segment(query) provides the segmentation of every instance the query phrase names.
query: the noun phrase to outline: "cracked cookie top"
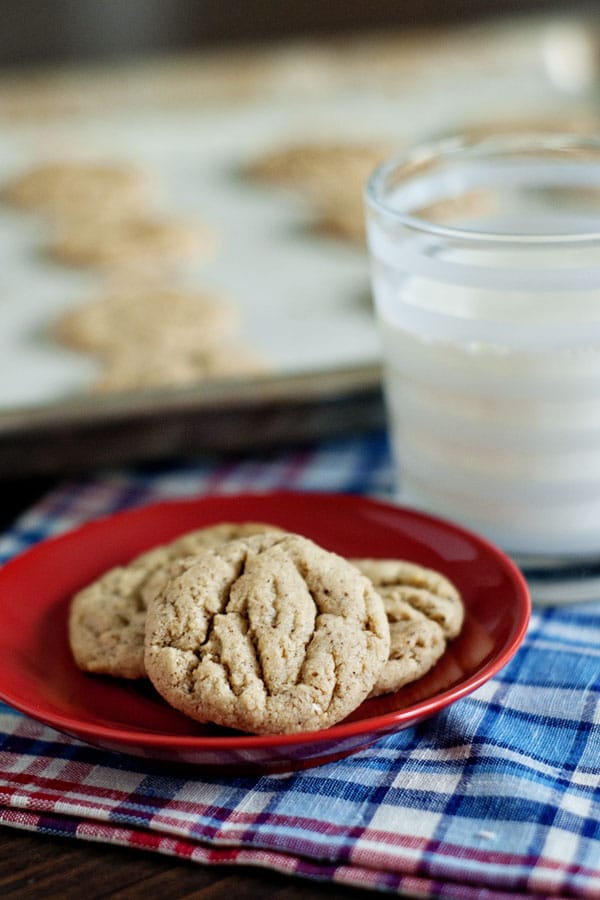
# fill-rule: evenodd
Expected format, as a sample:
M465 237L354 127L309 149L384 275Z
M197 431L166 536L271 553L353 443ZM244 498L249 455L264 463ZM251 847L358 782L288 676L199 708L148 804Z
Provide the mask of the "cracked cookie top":
M180 574L171 578L149 605L146 626L145 668L156 689L170 704L196 720L254 733L281 733L323 729L344 718L369 695L389 654L389 628L382 599L369 581L352 564L299 535L270 533L228 542L182 562Z
M464 607L459 591L449 579L435 570L405 560L389 559L369 559L352 559L353 564L370 579L376 588L384 597L401 599L439 625L447 639L455 637L461 630L464 617Z
M382 593L390 630L390 650L388 658L370 696L377 696L399 690L402 686L415 681L427 673L443 654L447 646L445 636L439 624L404 600L399 592Z
M2 196L5 201L20 208L45 211L63 218L86 214L96 219L103 214L111 213L113 217L142 209L153 191L153 186L147 173L137 167L126 164L86 161L65 160L47 162L33 167L13 177L4 188Z
M389 559L352 559L353 564L370 579L383 600L390 627L391 641L389 658L372 692L372 696L395 691L404 685L419 679L432 668L445 651L448 641L458 634L463 624L464 608L459 592L449 579L438 572L408 561Z
M69 641L76 664L85 671L133 679L144 677L144 636L147 600L164 584L166 572L172 561L225 541L276 528L267 524L249 522L245 523L222 523L188 532L168 544L159 546L138 556L126 565L114 567L74 595L71 604L69 618Z

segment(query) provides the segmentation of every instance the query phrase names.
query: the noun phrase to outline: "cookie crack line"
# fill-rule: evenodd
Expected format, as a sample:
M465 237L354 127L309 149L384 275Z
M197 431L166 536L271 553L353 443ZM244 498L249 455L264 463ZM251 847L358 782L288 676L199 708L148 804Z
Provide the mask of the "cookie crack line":
M323 612L316 592L310 585L311 574L309 566L302 560L294 559L294 565L306 588L307 593L313 604L315 615L315 623L314 630L304 643L303 652L303 659L298 671L294 686L297 687L304 683L305 667L307 663L309 649L314 639L315 634L319 627L319 619ZM322 702L317 704L324 713L328 713L335 699L341 696L339 689L339 665L333 647L330 647L330 654L333 664L335 679L334 687L330 693L328 703L324 706ZM320 585L320 592L328 599L331 595L331 591L326 585Z
M197 650L190 651L190 655L195 658L195 665L190 661L185 671L184 690L186 690L189 696L193 696L195 685L195 675L201 665L202 659L199 651Z
M363 627L368 633L374 637L377 637L378 632L374 615L372 609L369 613L370 606L369 601L369 589L366 585L363 592L363 598L365 613L363 620Z
M268 688L268 680L265 673L265 669L258 644L258 637L256 633L248 619L246 619L247 630L246 633L252 647L256 669L259 678L264 687L266 697L272 696L272 695Z
M245 572L247 561L247 553L238 560L230 581L223 589L223 600L221 606L221 613L226 612L232 601L231 592L233 586ZM205 637L198 645L197 652L199 653L212 641L215 634L215 625L217 617L220 613L215 613L210 618L207 627Z
M243 616L240 612L240 619L243 623L244 629L243 633L252 647L254 667L258 677L265 688L265 693L269 696L263 663L258 644L258 639L251 622L248 611L248 600L245 596L243 607ZM224 611L227 613L230 603L232 603L231 592L232 585L239 583L240 579L246 574L252 562L252 558L258 557L261 553L254 553L248 548L240 562L235 578L229 588L229 597ZM219 656L219 664L223 666L227 677L227 681L233 693L238 697L242 695L247 687L242 683L236 691L234 673L221 652Z

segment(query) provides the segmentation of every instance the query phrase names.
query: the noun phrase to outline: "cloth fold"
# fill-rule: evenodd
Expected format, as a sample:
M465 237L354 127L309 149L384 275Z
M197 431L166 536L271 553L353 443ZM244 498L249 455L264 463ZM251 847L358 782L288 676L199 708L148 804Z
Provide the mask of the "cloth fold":
M103 751L59 733L0 704L0 824L39 832L133 846L197 861L263 866L286 873L405 895L436 898L600 897L600 602L534 611L525 642L510 663L481 689L414 727L386 737L371 747L342 760L299 772L251 777L207 777L200 773L179 773L150 761ZM63 484L26 512L0 540L0 559L6 560L39 540L93 518L135 505L172 497L282 489L357 492L390 499L391 470L386 437L377 434L244 461L191 463L113 472Z

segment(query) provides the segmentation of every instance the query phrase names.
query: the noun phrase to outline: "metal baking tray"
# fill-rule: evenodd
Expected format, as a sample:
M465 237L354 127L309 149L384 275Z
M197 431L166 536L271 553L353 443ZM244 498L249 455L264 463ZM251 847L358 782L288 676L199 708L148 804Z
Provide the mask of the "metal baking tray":
M422 139L487 123L550 118L584 109L590 97L568 93L550 77L546 57L548 20L520 20L464 30L307 43L138 63L109 71L99 68L0 77L0 179L46 159L108 159L132 162L157 175L157 210L205 222L216 232L220 247L211 262L190 266L177 276L183 286L222 292L238 309L244 338L270 361L266 376L180 388L98 396L89 392L95 364L48 339L53 321L64 309L101 295L107 286L97 273L65 269L46 256L47 223L3 206L0 211L0 472L5 476L68 472L87 467L217 451L239 451L369 429L383 425L379 348L370 294L367 249L314 233L311 204L298 195L252 183L240 176L245 164L264 152L294 143L382 139L401 149Z
M0 470L4 476L29 474L42 475L75 472L84 468L220 452L258 451L274 447L379 428L384 422L379 366L366 367L315 373L254 379L250 382L216 382L195 388L115 395L95 402L83 399L3 414L0 418Z

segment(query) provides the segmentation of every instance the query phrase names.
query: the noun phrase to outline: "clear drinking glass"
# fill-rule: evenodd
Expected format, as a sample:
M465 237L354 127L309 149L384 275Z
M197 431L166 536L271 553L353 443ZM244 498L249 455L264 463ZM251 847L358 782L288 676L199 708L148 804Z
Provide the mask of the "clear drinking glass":
M513 556L537 586L537 598L552 602L600 596L600 139L562 135L508 135L475 141L458 138L422 147L382 165L373 175L366 189L367 224L375 304L380 328L391 439L397 466L399 499L413 506L450 518L487 536Z

